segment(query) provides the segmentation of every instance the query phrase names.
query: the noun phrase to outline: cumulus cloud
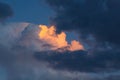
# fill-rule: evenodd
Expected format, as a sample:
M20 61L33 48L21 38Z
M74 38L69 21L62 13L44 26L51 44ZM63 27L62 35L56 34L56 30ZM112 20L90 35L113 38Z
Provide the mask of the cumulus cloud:
M120 78L119 69L120 66L119 61L119 52L114 54L111 52L112 53L101 52L90 55L85 51L79 50L81 51L76 51L62 50L62 52L61 53L61 49L65 49L63 48L53 50L51 44L46 43L46 41L40 39L39 35L40 31L39 25L32 24L28 23L8 23L4 24L0 24L0 33L1 31L0 38L0 78L3 78L3 80L40 80L38 79L46 80L50 79L51 80L82 80L80 79L87 80L104 80L108 79L112 76L111 80L113 79L113 80L117 78L118 79ZM4 77L1 77L1 73L2 75ZM44 46L46 44L47 47ZM118 72L116 71L117 69L118 71ZM103 75L104 72L104 77Z
M36 25L28 23L7 23L3 24L0 24L0 33L1 31L0 38L0 69L4 69L3 70L0 74L1 74L6 77L1 77L2 75L0 75L0 79L1 78L4 78L6 80L23 80L21 79L28 80L26 79L33 80L38 80L42 78L44 80L51 79L56 80L59 73L55 72L57 73L57 75L53 74L52 69L50 72L49 69L51 68L47 67L47 66L46 62L41 62L37 61L37 60L33 55L35 51L39 51L39 52L47 50L50 50L52 46L51 45L46 47L42 47L46 44L50 45L45 41L40 40L39 35L40 30L39 25ZM66 80L68 78L63 76L61 78L62 80Z
M76 46L76 45L80 45L82 44L77 41L72 41L70 45L66 41L66 35L63 33L59 34L55 33L55 28L51 27L46 27L47 29L47 37L42 35L41 37L40 33L41 29L39 25L32 24L28 23L10 23L0 24L0 33L1 31L0 38L0 78L2 78L2 80L41 80L39 79L46 80L101 80L107 80L105 79L114 80L119 80L120 78L120 62L119 64L120 58L120 52L119 47L118 47L120 43L119 34L119 7L120 1L116 0L90 0L92 1L86 0L46 0L49 5L53 7L53 8L56 12L56 15L53 19L53 24L57 26L56 27L58 31L63 31L74 30L80 33L81 39L84 39L83 43L87 42L89 43L86 43L91 45L86 47L92 47L95 49L93 50L84 51L82 45L82 49L81 51L81 46L77 47ZM0 19L3 20L13 15L13 12L9 5L2 3L0 3ZM64 45L61 44L61 41L59 44L59 40L63 41ZM62 37L56 36L57 35L62 35ZM52 28L52 32L48 30ZM100 44L97 47L96 44ZM76 51L72 50L75 48ZM53 43L53 38L55 38Z
M67 36L65 32L62 32L59 34L56 33L56 29L55 26L48 27L44 25L40 25L40 30L41 28L39 35L40 39L45 41L47 43L53 46L52 50L55 50L61 48L65 48L65 46L67 50L73 51L80 50L84 50L84 45L83 47L82 43L78 42L80 41L72 40L70 44L68 42L66 39L66 35Z

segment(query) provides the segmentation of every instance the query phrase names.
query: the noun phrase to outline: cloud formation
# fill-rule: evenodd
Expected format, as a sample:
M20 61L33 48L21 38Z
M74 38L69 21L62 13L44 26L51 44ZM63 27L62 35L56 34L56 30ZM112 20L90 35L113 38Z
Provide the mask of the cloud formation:
M80 50L84 50L84 45L83 47L82 43L78 42L80 41L72 40L70 44L68 42L66 39L66 35L67 36L65 32L62 32L59 34L56 33L56 29L55 26L52 26L48 27L44 25L41 25L39 26L41 30L40 29L39 38L44 41L50 45L51 45L52 50L55 50L61 48L66 48L66 50L73 51Z
M53 46L48 46L43 48L43 45L47 42L40 40L38 35L40 31L40 29L38 25L36 25L28 23L8 23L4 24L0 24L0 33L1 31L0 38L0 78L5 78L2 80L40 80L38 79L47 80L49 79L54 80L82 80L80 79L87 80L105 80L110 78L111 80L118 79L120 78L119 70L120 66L119 61L120 58L119 53L115 52L114 55L112 51L108 53L106 52L97 52L93 54L89 54L85 51L69 51L65 50L65 52L60 52L60 50L59 49L53 50L49 50L48 47L52 47ZM4 76L6 77L1 77L1 73ZM112 77L112 78L109 77L113 76ZM104 72L104 76L103 74Z
M66 0L45 0L53 9L56 13L52 20L52 24L55 24L57 28L58 31L63 31L63 30L67 31L70 30L74 30L79 32L83 38L88 38L88 34L89 35L95 36L94 37L98 43L105 43L106 45L106 41L109 44L114 44L119 46L120 44L120 26L119 22L120 20L120 10L119 12L120 6L120 1L118 0L70 0L72 1Z
M46 80L82 80L107 80L105 79L114 80L119 80L120 78L120 54L119 47L116 48L116 45L113 49L113 44L118 45L118 47L120 43L119 34L119 8L120 1L116 0L90 0L92 1L86 0L46 0L49 4L49 5L53 7L56 12L56 16L53 18L53 22L56 26L58 31L63 31L74 30L82 34L80 35L82 39L86 37L94 43L99 42L101 47L99 49L84 51L77 49L79 51L69 51L68 48L64 47L65 48L58 47L58 44L55 44L57 41L52 46L53 43L50 42L52 39L50 35L47 39L44 35L42 38L37 34L39 34L41 30L39 26L39 25L32 24L28 23L12 23L0 24L0 33L1 31L0 38L0 77L3 80L41 80L39 79ZM13 15L13 12L10 6L6 4L2 3L0 3L0 20L3 20ZM71 48L76 47L74 44L78 45L81 43L77 43L74 40L71 44ZM65 38L66 34L61 34L65 36L64 37L60 37L60 39L64 39L63 42L66 42L64 38ZM100 44L103 42L107 45L107 50L105 47L104 49L104 44ZM56 45L57 45L57 49L51 49ZM53 31L49 33L55 33L54 31L54 27L53 29L52 27ZM110 44L112 44L112 50L110 45ZM57 40L58 37L55 37L56 39ZM96 47L98 46L93 46ZM2 73L2 77L1 76Z
M4 71L0 72L0 77L1 79L2 74L7 77L2 77L3 78L5 78L2 80L22 80L20 79L28 80L26 79L33 80L38 80L42 78L44 80L49 79L49 78L53 80L57 80L57 75L58 77L59 72L55 71L58 74L54 74L54 69L53 72L48 66L47 68L46 62L43 62L39 61L33 56L34 52L39 51L39 52L43 51L50 50L52 46L51 45L46 47L43 45L48 44L44 41L40 40L39 36L38 35L40 31L40 29L38 25L36 25L28 23L7 23L3 24L0 24L0 33L1 31L0 38L0 71L1 69ZM70 77L68 77L63 75L61 78L63 80L65 80Z
M88 53L84 51L78 51L70 52L68 51L60 53L62 52L52 51L50 53L50 51L48 52L39 52L35 53L35 57L39 60L41 61L45 61L45 62L47 61L50 65L52 67L56 69L65 70L71 71L75 72L73 71L84 72L101 72L110 71L119 70L120 68L119 59L120 61L120 54L119 52L107 51L101 51L97 52L99 51L94 52L94 54L92 54L88 55Z

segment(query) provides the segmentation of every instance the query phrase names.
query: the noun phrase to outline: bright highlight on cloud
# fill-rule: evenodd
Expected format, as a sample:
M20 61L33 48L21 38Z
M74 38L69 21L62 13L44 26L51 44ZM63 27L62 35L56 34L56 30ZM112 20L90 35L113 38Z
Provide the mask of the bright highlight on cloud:
M62 32L59 34L56 33L56 28L54 26L48 27L45 25L40 25L39 27L40 29L39 38L44 41L48 44L54 47L51 49L54 50L62 48L66 48L66 50L73 51L80 50L84 50L84 49L83 45L79 42L75 40L71 41L71 44L69 44L66 40L66 33L64 32Z

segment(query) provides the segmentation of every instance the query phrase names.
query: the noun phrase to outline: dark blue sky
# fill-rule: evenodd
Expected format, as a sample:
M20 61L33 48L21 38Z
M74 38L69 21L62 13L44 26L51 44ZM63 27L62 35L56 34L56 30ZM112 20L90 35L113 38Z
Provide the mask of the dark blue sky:
M28 22L38 24L48 24L49 22L50 17L54 14L53 13L52 9L49 8L46 3L45 3L41 0L42 1L36 0L0 0L1 2L8 3L12 8L14 12L14 13L13 17L8 20L8 21L13 22Z

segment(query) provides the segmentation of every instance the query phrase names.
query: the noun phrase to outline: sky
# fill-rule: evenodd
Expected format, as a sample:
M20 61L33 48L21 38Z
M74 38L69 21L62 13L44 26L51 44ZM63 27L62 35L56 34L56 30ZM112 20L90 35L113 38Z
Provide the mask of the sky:
M0 58L0 79L5 80L120 80L120 26L120 10L119 12L120 6L120 0L0 0Z
M8 3L11 7L13 10L14 14L15 15L8 20L11 22L25 22L37 24L48 24L49 22L50 17L54 14L53 10L51 8L50 9L46 3L45 5L45 2L41 0L40 1L38 0L11 0L13 1L9 0L0 0L2 2Z

